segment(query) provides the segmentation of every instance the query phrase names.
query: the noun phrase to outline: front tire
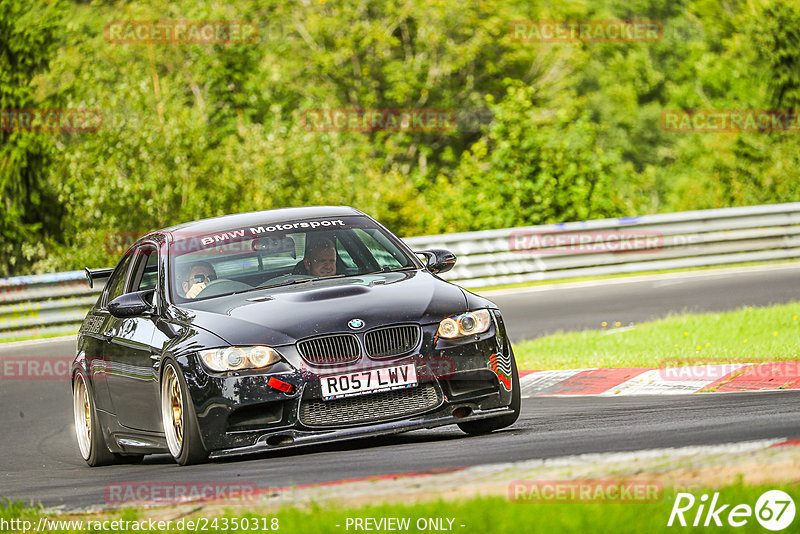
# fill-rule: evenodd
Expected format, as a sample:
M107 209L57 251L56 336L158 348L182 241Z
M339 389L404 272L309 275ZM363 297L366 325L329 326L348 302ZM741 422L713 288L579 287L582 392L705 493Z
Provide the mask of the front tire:
M114 463L116 457L108 448L101 430L92 393L89 389L87 379L82 371L78 371L73 380L73 408L75 428L80 454L89 466L95 467Z
M161 383L161 411L166 440L171 454L177 463L182 466L199 463L207 459L208 454L202 443L194 407L183 375L175 362L167 360L164 366Z
M514 411L512 413L494 418L474 421L462 423L458 423L459 428L466 433L472 435L479 435L484 434L510 426L518 419L521 407L521 391L519 377L513 350L509 347L512 364L512 399L509 407Z

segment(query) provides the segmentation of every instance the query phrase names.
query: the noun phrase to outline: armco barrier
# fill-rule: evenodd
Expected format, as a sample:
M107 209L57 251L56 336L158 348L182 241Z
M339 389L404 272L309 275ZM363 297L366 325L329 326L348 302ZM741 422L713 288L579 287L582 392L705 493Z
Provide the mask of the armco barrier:
M428 248L447 248L459 257L458 263L445 277L465 287L476 287L554 279L759 261L800 258L800 203L781 204L695 211L494 230L410 238L405 241L416 250ZM566 241L586 239L586 246L557 246L556 238ZM524 248L538 242L539 248Z
M456 266L442 277L468 288L544 280L747 262L800 258L800 203L779 204L663 214L407 238L406 242L415 250L443 248L453 251L459 257ZM102 281L89 289L82 270L60 273L0 279L0 339L74 331L102 288Z
M0 339L14 338L74 332L85 315L87 310L96 300L104 284L103 280L90 289L83 270L66 272L40 275L33 275L0 279Z

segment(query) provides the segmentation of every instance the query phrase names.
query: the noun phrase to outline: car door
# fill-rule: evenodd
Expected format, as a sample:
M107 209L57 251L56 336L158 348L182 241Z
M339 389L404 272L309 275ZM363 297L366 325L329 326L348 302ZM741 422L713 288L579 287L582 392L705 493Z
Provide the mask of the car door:
M107 308L107 303L122 294L130 265L131 256L126 254L120 261L104 287L98 305L92 310L82 326L82 333L84 341L83 348L86 360L87 369L89 370L94 388L94 396L97 408L105 412L114 413L115 409L110 397L107 380L107 374L110 364L106 361L109 338L105 335L113 318Z
M122 426L133 429L149 431L162 431L159 407L158 377L154 364L157 359L156 352L151 345L158 313L148 313L137 317L117 318L112 316L105 333L108 340L106 347L106 357L111 367L107 377L108 387L118 420ZM125 285L125 293L147 290L157 291L158 269L159 269L158 250L155 244L145 243L134 249L132 263ZM154 294L152 303L159 302Z

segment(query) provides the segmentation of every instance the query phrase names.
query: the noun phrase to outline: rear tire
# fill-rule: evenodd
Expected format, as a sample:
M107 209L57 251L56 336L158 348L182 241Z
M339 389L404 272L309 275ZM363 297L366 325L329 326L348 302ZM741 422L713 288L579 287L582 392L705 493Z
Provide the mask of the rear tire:
M513 351L509 346L509 352L511 356L512 366L512 399L509 406L514 412L499 417L468 422L462 423L458 423L459 428L466 433L472 435L479 435L484 434L510 426L518 419L520 413L521 401L521 391L519 377L516 363Z
M115 455L108 449L98 421L95 403L85 375L82 371L78 371L73 380L73 408L75 428L80 454L89 466L93 467L112 464L115 460Z
M165 435L170 452L177 463L182 466L200 463L207 459L208 453L202 444L194 406L189 394L185 379L177 364L173 361L166 360L161 382L161 409Z

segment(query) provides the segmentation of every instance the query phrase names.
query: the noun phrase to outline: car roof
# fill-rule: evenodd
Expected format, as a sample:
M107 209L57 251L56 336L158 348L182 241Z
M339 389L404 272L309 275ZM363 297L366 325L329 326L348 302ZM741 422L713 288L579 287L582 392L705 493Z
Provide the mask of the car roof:
M169 233L180 230L201 233L210 233L248 226L264 225L282 222L325 217L335 217L359 215L364 215L364 213L354 208L347 206L311 206L309 207L297 207L258 211L227 215L184 223L159 230L159 232Z

